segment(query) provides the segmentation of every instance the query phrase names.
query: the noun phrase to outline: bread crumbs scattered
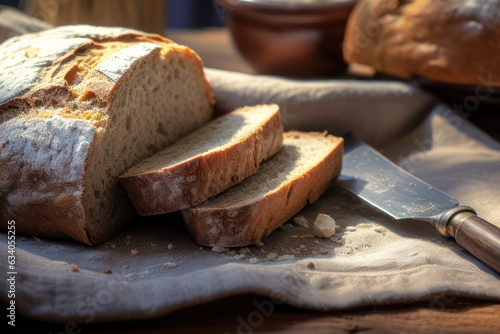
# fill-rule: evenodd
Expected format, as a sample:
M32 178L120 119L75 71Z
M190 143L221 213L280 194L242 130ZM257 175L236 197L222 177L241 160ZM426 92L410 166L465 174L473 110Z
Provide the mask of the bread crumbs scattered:
M303 249L307 247L303 244L301 244L300 247L301 248Z
M79 271L78 267L74 264L71 264L70 266L73 272L79 272Z
M290 255L286 254L288 255L283 255L278 258L277 260L279 261L293 259L296 257L294 255Z
M321 243L317 240L314 240L314 244L315 243L319 245Z
M163 266L165 266L169 269L172 269L178 267L177 264L171 262L167 262L163 264L165 265Z
M222 247L218 246L215 246L210 249L213 251L219 253L224 253L229 251L229 249L227 248Z
M167 246L170 251L173 247L173 245L172 244L168 244L168 246Z
M227 253L230 255L236 255L237 254L236 250L231 250Z
M294 238L298 238L298 235L293 235L290 237Z
M234 255L233 258L236 259L240 259L245 257L245 254L236 254L238 255Z
M112 274L112 270L103 270L102 272L105 274Z
M264 243L262 241L258 241L255 245L256 247L260 248L264 247Z
M346 231L356 231L357 229L356 228L352 226L348 226L347 228L346 226Z
M133 249L130 251L132 255L137 255L139 252L135 249Z
M125 278L129 278L134 276L136 274L132 273L131 273L124 275Z
M307 267L310 269L315 269L315 266L313 262L309 262L308 264L307 262Z
M110 246L112 248L116 248L116 245L114 243L110 242L106 242L106 244Z
M328 250L323 250L319 253L324 254L328 254Z

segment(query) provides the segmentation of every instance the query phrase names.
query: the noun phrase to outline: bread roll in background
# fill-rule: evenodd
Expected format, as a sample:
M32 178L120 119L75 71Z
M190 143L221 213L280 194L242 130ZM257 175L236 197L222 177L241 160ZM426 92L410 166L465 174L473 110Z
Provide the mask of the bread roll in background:
M121 28L83 26L65 26L41 32L14 37L0 45L0 228L6 229L8 220L16 220L16 232L48 237L70 237L88 244L95 244L105 241L135 217L136 213L117 177L134 165L208 122L212 118L213 100L211 88L205 78L201 60L193 51L158 35L148 35L139 31Z
M422 77L436 81L448 83L489 86L500 86L500 8L500 1L495 0L361 0L354 9L348 21L343 49L344 57L347 62L372 66L376 71L401 78L410 79L416 77Z

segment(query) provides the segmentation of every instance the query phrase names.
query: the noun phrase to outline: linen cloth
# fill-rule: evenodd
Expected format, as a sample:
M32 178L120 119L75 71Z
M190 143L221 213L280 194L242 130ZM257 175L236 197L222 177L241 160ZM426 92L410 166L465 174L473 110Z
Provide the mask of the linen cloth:
M500 300L500 275L475 258L450 239L442 238L428 223L412 221L396 221L333 184L318 201L299 212L309 222L309 226L302 226L291 221L261 240L263 245L232 249L225 253L217 253L195 243L189 236L178 213L139 218L121 233L102 245L91 247L73 241L17 236L16 308L24 316L49 321L104 321L140 319L161 315L188 306L243 293L257 293L302 308L316 310L340 310L362 306L421 301L440 295ZM423 91L405 83L365 81L298 81L205 69L214 91L218 110L221 114L239 106L263 103L278 103L282 110L283 121L288 129L329 131L337 136L349 132L371 144L412 173L476 209L479 215L498 226L500 222L500 144ZM333 239L314 238L310 224L320 212L335 218L338 228ZM0 266L3 273L7 272L7 236L4 231L0 235L2 255ZM2 291L8 290L6 278L0 280ZM71 264L77 265L79 272L73 272ZM6 292L0 298L6 303Z

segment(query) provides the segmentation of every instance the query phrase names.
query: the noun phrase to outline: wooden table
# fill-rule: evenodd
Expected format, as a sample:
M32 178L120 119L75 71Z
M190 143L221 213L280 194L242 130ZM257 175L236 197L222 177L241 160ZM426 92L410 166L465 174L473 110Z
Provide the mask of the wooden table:
M326 313L307 311L284 305L277 305L270 316L256 316L257 309L255 304L267 299L256 295L243 295L224 299L207 304L191 307L154 319L129 322L82 325L78 327L81 333L229 333L362 333L366 334L385 333L500 333L500 303L476 300L458 299L448 296L438 296L430 301L405 305L392 305ZM210 29L196 32L175 31L167 33L167 36L182 44L188 45L197 51L204 60L205 66L252 73L252 69L244 62L231 45L229 34L223 29ZM65 332L65 324L46 324L19 318L16 332L37 333L54 333ZM255 326L249 326L249 320L254 315L254 321Z

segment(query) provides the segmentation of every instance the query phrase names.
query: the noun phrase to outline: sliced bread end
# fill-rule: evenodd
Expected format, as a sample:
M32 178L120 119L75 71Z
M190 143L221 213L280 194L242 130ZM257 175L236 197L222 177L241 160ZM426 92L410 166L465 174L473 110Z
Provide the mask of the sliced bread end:
M283 148L280 152L263 164L257 174L251 176L239 184L212 198L200 204L182 211L185 225L194 240L199 244L206 246L238 247L249 245L258 242L263 236L268 235L274 230L301 210L306 204L315 202L328 187L330 182L340 174L343 154L343 139L322 133L305 133L293 131L284 134Z

